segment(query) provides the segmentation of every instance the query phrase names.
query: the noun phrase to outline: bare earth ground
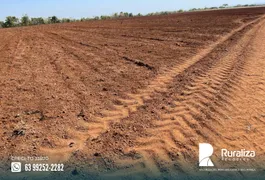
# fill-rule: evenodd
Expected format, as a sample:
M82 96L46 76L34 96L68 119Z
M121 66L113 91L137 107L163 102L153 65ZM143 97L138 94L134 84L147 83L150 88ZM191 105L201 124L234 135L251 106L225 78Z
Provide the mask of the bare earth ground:
M245 166L257 169L259 175L264 175L265 146L264 142L265 128L265 8L254 8L217 11L201 12L127 19L51 25L0 30L0 120L1 136L0 147L0 158L4 165L10 163L10 156L49 156L51 162L62 162L70 165L65 168L71 171L76 168L79 173L68 174L73 178L82 176L83 171L99 174L107 179L120 177L138 179L167 177L173 179L179 176L186 176L198 173L198 144L204 142L212 144L215 150L212 160L217 167L237 167ZM233 150L244 149L255 150L257 154L256 158L247 163L221 162L219 151L222 147ZM0 167L0 172L8 171L10 167L8 165ZM229 174L231 176L246 176L245 172ZM220 175L220 179L225 177Z

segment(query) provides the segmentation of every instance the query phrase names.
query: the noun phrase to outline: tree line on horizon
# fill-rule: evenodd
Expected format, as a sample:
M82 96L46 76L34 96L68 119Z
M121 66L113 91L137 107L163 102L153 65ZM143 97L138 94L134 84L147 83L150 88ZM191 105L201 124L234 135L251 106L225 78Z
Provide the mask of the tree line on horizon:
M216 7L195 8L190 9L186 11L186 10L181 9L177 11L166 11L151 13L145 14L147 15L141 15L143 14L139 13L135 15L132 13L125 12L115 13L114 14L109 16L109 15L96 16L92 18L84 18L78 19L68 18L64 18L60 19L56 16L52 16L47 18L39 17L31 18L27 15L23 15L20 19L14 16L7 16L5 20L6 21L0 21L0 28L4 28L17 27L25 26L38 25L47 24L64 23L85 21L94 20L105 20L109 19L126 18L143 16L164 15L178 13L195 11L210 10L217 9L221 9L237 7L248 7L257 6L257 4L250 4L243 5L239 4L235 6L230 6L227 4L223 4L222 6Z
M17 16L7 16L5 20L6 21L0 21L0 28L6 28L15 27L26 26L35 25L48 24L63 23L76 22L92 20L102 20L119 18L124 17L129 17L142 16L142 14L138 13L137 15L133 15L132 13L125 12L122 12L118 13L114 13L114 14L110 16L104 15L100 16L96 16L92 18L83 18L79 19L69 18L63 18L61 19L56 16L52 16L47 18L39 17L35 18L31 18L27 15L24 15L20 18L15 17Z

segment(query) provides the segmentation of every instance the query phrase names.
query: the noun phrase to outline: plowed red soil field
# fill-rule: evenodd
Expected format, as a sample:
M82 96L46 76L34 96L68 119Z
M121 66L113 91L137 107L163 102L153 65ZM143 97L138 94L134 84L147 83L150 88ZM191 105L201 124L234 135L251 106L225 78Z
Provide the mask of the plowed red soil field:
M0 173L8 169L11 156L49 156L49 162L61 162L67 164L66 170L76 170L68 176L82 176L82 172L88 171L94 179L99 174L107 179L120 177L136 179L157 178L166 177L171 178L193 174L198 171L198 143L209 143L216 149L250 149L256 152L256 158L247 163L247 167L254 167L264 173L265 161L265 20L265 8L252 8L186 13L162 16L140 17L124 19L73 23L6 29L0 29L0 157L2 164L8 164L0 168ZM234 162L222 163L217 150L211 158L216 166L228 167L237 166ZM241 177L245 173L236 173Z

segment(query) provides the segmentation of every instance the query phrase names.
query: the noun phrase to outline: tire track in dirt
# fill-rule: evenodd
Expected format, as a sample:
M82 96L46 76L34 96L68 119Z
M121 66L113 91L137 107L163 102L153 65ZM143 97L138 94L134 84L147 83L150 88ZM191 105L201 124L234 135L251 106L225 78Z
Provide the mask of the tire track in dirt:
M243 29L249 25L258 21L259 19L246 24L245 24L239 28L233 31L227 35L223 37L217 42L211 45L206 49L203 50L195 56L189 60L169 70L164 70L162 74L158 75L146 88L141 90L136 94L128 94L129 99L120 99L120 101L124 104L122 105L117 105L115 106L116 110L112 111L109 111L101 112L106 116L101 118L97 118L97 121L102 122L104 122L104 129L107 129L109 122L110 121L114 122L118 122L122 119L128 117L130 113L137 111L137 108L143 105L145 100L149 100L154 92L166 92L168 84L173 80L175 76L176 76L192 65L199 61L201 59L206 56L212 51L213 51L215 47L224 42L231 37L237 32Z
M245 73L242 74L242 79L240 85L241 89L237 93L238 98L232 99L231 103L238 107L238 111L231 111L230 116L235 117L231 119L232 123L237 124L237 127L230 126L226 124L228 128L226 130L222 129L222 133L226 132L227 136L228 136L234 141L241 141L242 147L247 149L251 149L255 148L257 154L257 158L259 158L259 164L252 165L257 168L264 169L264 153L265 149L263 145L265 134L264 119L265 99L265 71L263 70L264 64L265 53L264 48L264 42L265 36L264 32L265 28L263 25L259 30L259 36L256 36L254 40L248 49L247 54L248 61L246 62L245 69Z
M45 54L37 49L35 53L42 57L47 58L51 61L54 68L60 79L61 75L65 84L65 88L68 89L78 98L83 109L88 108L85 102L85 98L86 94L84 94L85 90L83 91L78 90L78 88L75 88L75 84L77 85L81 83L73 75L69 75L67 72L73 71L71 68L69 69L68 65L72 67L78 65L77 71L84 71L84 68L80 67L79 63L84 67L88 67L92 65L83 61L88 57L85 55L93 55L89 52L86 52L68 44L63 46L60 43L59 39L49 35L44 34L38 38L42 43L45 42L43 45L45 49L45 47L53 47L53 51ZM87 132L77 130L76 128L68 127L65 128L65 133L69 135L70 139L57 138L55 145L57 147L51 148L41 147L40 149L45 155L49 155L53 161L67 161L72 154L82 149L87 145L85 143L87 139L91 138L92 135L101 133L105 129L102 129L102 123L93 121L93 118L89 117L92 121L87 122L80 120L75 124L79 127L83 127L87 131L89 131L89 135ZM72 79L71 83L63 77L69 76L71 80ZM64 56L57 56L56 53L60 52L61 55L64 54ZM75 143L71 145L71 148L68 146L73 142ZM59 62L64 62L63 65ZM78 75L75 76L78 77ZM60 151L57 150L60 149Z
M168 84L179 74L197 62L201 59L205 57L212 51L220 44L224 42L230 38L236 33L242 30L253 23L257 22L260 19L257 20L247 23L236 29L232 31L228 34L215 43L211 45L189 60L179 65L168 70L165 70L152 81L145 89L139 90L137 94L130 94L126 95L130 98L123 99L119 99L122 105L114 105L114 110L106 110L102 112L103 117L95 117L94 121L88 123L84 122L82 125L88 127L89 131L86 133L78 134L78 131L69 130L72 132L74 139L77 143L76 147L69 149L69 147L62 148L46 149L42 149L43 154L48 154L54 159L61 159L55 156L64 154L64 161L71 156L73 152L78 151L84 148L86 140L90 137L96 138L102 133L108 130L110 124L116 122L120 122L120 120L127 117L132 113L137 111L137 108L143 105L145 100L151 99L151 96L156 92L166 92Z
M265 23L263 21L250 31L231 49L231 53L219 61L206 72L200 75L191 85L186 87L181 96L176 97L176 101L174 103L174 107L167 107L169 114L160 114L161 120L154 122L154 127L148 130L150 137L138 139L138 146L127 150L138 153L143 158L136 160L131 160L130 164L128 160L122 160L118 161L122 170L125 167L126 172L130 171L158 177L164 172L173 174L177 171L190 173L194 170L188 167L189 159L197 157L197 147L199 142L209 142L217 148L230 147L234 148L235 146L229 137L227 137L220 131L226 127L220 119L225 119L230 118L225 114L238 110L236 106L227 100L237 96L235 92L240 90L239 82L243 81L242 76L245 67L245 63L243 55L250 42L252 41L260 27ZM124 175L124 171L121 170L110 175L114 176ZM227 108L218 104L227 104ZM143 164L143 168L138 168L139 164ZM210 119L210 121L206 121L202 119ZM213 117L212 112L217 115ZM132 168L127 169L128 166ZM208 136L210 133L211 137Z
M54 161L67 161L71 155L85 147L85 143L87 139L91 139L94 134L94 138L100 133L105 131L103 122L93 120L88 123L83 121L78 121L76 124L81 127L84 127L89 133L85 132L81 132L75 129L68 127L65 131L73 138L67 140L59 138L56 143L56 148L51 148L41 147L40 149L43 154L47 155ZM46 33L42 35L49 38L49 43L47 40L47 45L54 46L53 53L63 51L68 57L59 57L59 60L63 60L64 64L71 64L72 67L76 64L74 60L76 60L80 63L85 67L91 66L91 64L83 61L88 57L93 56L93 58L98 58L90 52L85 51L75 47L76 43L75 41L73 45L66 44L70 42L69 39L63 46L60 44L62 39L53 34L53 35ZM56 71L58 75L67 76L69 75L64 73L71 70L63 66L59 62L55 61L52 54L45 54L48 58L52 60L55 67L55 71ZM78 97L83 108L87 107L84 101L84 94L80 91L74 88L73 84L69 84L68 81L64 81L65 83L65 87L70 90ZM75 141L73 147L69 148L68 144ZM70 60L69 57L73 57L75 59ZM62 46L61 50L55 47L61 47ZM44 53L39 52L39 56ZM71 80L75 78L71 76Z

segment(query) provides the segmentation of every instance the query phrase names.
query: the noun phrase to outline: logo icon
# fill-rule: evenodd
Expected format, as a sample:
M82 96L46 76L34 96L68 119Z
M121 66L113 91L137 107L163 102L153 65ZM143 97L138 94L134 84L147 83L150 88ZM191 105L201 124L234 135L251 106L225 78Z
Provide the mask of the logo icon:
M21 172L21 162L12 162L11 165L11 172Z
M200 143L199 146L199 166L202 167L213 167L214 165L210 158L212 155L214 151L213 152L213 148L211 144L205 143Z

